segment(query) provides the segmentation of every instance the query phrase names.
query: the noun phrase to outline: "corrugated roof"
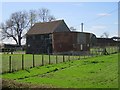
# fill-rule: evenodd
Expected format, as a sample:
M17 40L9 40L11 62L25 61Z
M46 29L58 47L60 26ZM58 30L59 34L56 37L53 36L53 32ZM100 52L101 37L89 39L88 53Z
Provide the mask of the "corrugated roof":
M38 23L34 24L34 26L26 33L30 35L31 34L42 34L53 33L58 26L62 23L64 23L64 20L59 20L55 21L48 22L44 22L40 23L42 22Z

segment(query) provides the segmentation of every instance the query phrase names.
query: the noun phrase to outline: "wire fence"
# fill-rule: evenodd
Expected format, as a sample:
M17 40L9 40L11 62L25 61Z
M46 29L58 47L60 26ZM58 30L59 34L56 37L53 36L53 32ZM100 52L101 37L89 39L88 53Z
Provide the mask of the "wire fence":
M86 55L87 54L83 55L76 55L78 56L72 55L52 55L48 54L50 55L41 54L37 55L39 54L35 55L37 54L6 54L2 55L2 73L14 72L15 71L22 70L35 67L40 66L48 65L52 64L56 64L64 62L68 62L72 60L79 60L91 57L100 56L98 55L103 55L103 50L105 49L94 47L96 48L91 48L90 53ZM116 47L108 47L107 50L108 54L116 53L118 52L118 48Z

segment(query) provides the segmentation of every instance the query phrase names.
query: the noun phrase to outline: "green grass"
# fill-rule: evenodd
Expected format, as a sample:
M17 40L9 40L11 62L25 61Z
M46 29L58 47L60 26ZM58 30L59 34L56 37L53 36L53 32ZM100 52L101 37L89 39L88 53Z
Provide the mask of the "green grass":
M92 57L85 59L79 60L75 60L62 63L49 65L32 68L31 69L21 70L17 72L3 74L3 78L6 79L10 79L14 80L18 82L35 84L40 85L49 85L54 87L71 88L117 88L118 86L118 56L117 54L112 54L112 55L93 57Z

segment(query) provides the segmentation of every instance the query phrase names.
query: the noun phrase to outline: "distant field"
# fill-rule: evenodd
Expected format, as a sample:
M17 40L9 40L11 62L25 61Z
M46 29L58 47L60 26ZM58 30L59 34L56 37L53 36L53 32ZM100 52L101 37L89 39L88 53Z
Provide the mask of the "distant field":
M31 84L35 84L33 85L39 86L43 85L47 87L52 87L69 88L117 88L118 86L118 54L114 54L110 55L94 57L90 57L86 59L79 60L75 60L67 62L56 64L49 65L36 67L34 68L22 70L18 71L19 72L9 73L3 74L3 79L7 79L14 80L18 83Z

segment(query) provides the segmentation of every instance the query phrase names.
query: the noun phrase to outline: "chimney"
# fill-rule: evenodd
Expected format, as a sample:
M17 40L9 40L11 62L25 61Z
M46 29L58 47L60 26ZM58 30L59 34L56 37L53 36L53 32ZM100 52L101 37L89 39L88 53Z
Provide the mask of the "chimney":
M83 32L83 23L81 23L81 32Z

